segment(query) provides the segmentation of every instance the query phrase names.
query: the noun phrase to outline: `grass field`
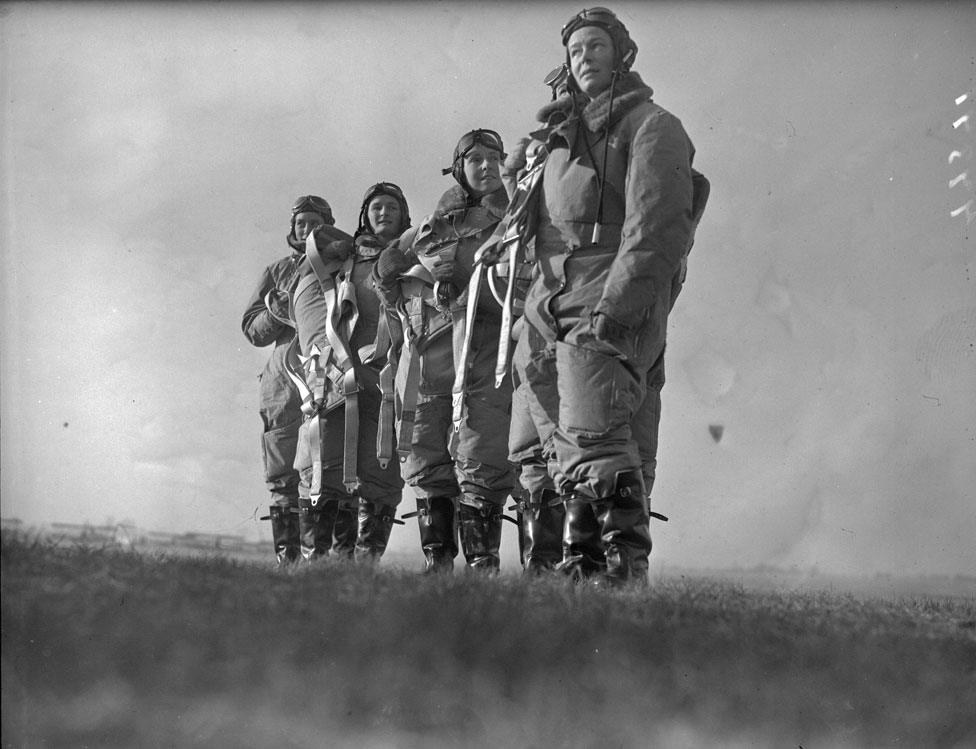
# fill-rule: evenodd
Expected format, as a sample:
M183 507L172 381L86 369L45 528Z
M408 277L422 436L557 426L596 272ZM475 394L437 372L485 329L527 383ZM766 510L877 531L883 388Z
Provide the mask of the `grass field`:
M780 591L709 577L662 577L645 591L611 592L579 588L559 579L525 581L513 574L429 579L386 563L374 570L325 563L280 570L270 562L144 554L5 536L2 549L2 741L4 747L494 747L976 747L976 591L948 596L876 596L825 591Z

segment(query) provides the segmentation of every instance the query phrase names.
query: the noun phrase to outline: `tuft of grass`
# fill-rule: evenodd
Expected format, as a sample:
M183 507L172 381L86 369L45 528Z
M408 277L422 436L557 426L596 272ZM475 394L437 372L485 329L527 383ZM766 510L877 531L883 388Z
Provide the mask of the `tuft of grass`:
M53 544L5 535L2 548L2 697L5 746L103 746L309 747L332 746L447 747L486 745L521 747L782 746L976 746L976 604L973 597L884 599L846 594L750 590L725 580L668 577L643 590L602 591L574 586L563 579L470 575L427 577L401 570L324 562L283 568L221 557L192 558Z

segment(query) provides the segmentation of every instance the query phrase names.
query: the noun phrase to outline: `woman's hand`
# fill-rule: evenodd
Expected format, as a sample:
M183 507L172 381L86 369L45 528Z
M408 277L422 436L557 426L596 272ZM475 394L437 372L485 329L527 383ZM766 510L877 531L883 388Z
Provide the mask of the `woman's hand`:
M603 313L597 312L592 315L591 322L593 333L596 339L609 343L626 339L631 332L630 327Z

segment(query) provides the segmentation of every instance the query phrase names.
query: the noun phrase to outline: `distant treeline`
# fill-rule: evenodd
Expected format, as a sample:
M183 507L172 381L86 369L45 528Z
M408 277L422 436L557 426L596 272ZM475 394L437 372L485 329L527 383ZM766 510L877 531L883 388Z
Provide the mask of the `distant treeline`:
M111 523L103 524L54 522L30 527L18 518L3 518L2 523L3 533L18 533L34 535L52 540L66 540L84 544L117 546L123 548L143 548L166 547L199 549L211 551L225 551L266 553L266 544L252 542L239 535L190 532L174 533L143 530L131 523Z

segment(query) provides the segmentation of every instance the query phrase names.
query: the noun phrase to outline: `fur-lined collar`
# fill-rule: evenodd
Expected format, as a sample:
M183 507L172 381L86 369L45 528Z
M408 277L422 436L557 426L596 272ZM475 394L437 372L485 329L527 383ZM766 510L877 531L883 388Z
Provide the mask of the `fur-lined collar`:
M441 197L435 210L435 215L443 217L456 212L479 206L486 208L489 213L499 218L503 216L508 206L509 201L507 193L503 187L478 199L473 201L467 192L459 185L455 185L446 191Z
M607 118L610 113L610 90L609 88L590 101L581 94L564 96L544 106L538 113L536 118L546 126L532 135L536 137L545 136L562 125L581 120L590 132L597 133L607 126ZM616 122L628 111L642 102L650 100L653 95L653 90L645 84L636 72L630 72L620 75L614 87L614 93L611 126Z

